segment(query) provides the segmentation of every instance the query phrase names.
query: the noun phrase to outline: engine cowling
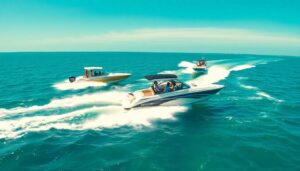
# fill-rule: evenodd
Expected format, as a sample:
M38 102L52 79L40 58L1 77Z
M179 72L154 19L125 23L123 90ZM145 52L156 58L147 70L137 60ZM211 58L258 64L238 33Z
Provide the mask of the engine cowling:
M76 77L75 76L71 76L70 78L69 76L69 80L71 83L76 81Z

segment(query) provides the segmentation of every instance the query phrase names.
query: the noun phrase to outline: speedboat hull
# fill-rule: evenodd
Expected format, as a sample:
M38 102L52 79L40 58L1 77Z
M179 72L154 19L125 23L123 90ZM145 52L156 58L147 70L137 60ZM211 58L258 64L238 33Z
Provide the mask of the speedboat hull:
M111 75L103 76L95 77L91 79L88 79L88 81L101 82L106 83L111 82L109 83L118 82L126 79L131 75L129 74L120 74L118 75Z
M223 87L222 85L213 85L212 87L206 88L192 88L173 92L169 93L155 95L151 97L147 98L133 99L133 94L130 94L127 100L124 101L122 105L125 109L129 109L138 107L155 106L171 106L186 105L199 102L206 99L212 95L215 94L220 91Z
M205 67L193 67L193 70L198 73L204 73L202 74L207 73L207 68Z
M77 81L76 78L72 77L69 77L70 82L75 82L76 79L76 82L80 82L85 81L90 82L88 81L94 82L111 83L119 82L124 80L128 78L128 77L132 75L130 74L125 73L121 73L117 74L110 74L101 76L97 76L88 78L84 77L78 77Z

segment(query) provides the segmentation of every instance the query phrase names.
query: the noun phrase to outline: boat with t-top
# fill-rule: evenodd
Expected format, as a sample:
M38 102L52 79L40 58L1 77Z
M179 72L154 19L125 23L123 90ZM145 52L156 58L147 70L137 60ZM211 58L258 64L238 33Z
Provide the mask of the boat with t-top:
M84 75L82 76L77 77L73 76L69 77L69 81L72 83L84 81L102 82L106 83L110 83L117 82L127 79L127 78L132 75L129 73L106 73L102 67L84 67Z

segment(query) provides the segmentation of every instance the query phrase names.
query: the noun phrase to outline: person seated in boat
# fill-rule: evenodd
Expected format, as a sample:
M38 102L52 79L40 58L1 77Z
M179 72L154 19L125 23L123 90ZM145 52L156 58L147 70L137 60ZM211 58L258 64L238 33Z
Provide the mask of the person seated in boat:
M177 82L179 83L174 83L174 91L181 90L182 88L182 83Z
M175 91L176 90L175 85L176 87L176 83L174 81L170 81L170 85L171 91Z
M97 71L99 72L95 71L95 76L101 76L101 71Z
M197 64L198 67L205 66L205 62L203 61L198 61Z
M171 92L171 83L169 82L168 81L164 89L164 92Z
M162 92L162 90L160 86L159 86L157 81L154 81L152 87L155 94L158 94Z

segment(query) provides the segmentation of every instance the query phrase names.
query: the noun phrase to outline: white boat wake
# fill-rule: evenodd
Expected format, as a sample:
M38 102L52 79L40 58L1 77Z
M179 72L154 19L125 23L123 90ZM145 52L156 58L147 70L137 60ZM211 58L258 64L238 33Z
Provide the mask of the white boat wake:
M65 80L61 82L59 82L57 83L52 86L53 87L58 90L75 90L84 89L90 87L102 87L108 85L105 83L99 82L95 82L89 81L91 82L81 81L77 81L72 83L71 84L69 80ZM78 80L77 78L76 80Z
M17 138L22 136L29 132L34 132L45 131L53 128L57 129L74 130L85 130L89 129L96 130L108 128L115 128L123 126L130 126L134 128L145 127L151 127L153 121L158 119L161 120L175 120L174 114L180 112L184 112L189 108L180 106L164 107L152 107L137 109L126 111L120 106L116 105L111 105L107 106L103 106L99 107L95 106L87 108L76 110L68 113L52 115L48 116L38 116L22 117L18 119L15 119L0 121L0 138ZM89 114L93 114L93 117L87 117L87 119L84 119L79 122L73 123L72 120L77 117L81 117Z
M6 109L0 108L0 117L7 116L5 115L12 114L20 114L29 113L46 110L51 110L63 108L67 108L76 107L89 104L89 105L104 104L120 104L122 97L123 97L127 94L126 92L114 91L108 91L108 92L79 95L75 95L73 96L60 99L52 99L49 104L39 106L21 107L14 108L10 109Z
M242 60L236 59L231 59L225 60L227 59L223 60L217 60L207 61L208 66L208 70L207 74L202 75L196 78L189 81L188 82L188 83L192 83L198 85L204 85L209 84L216 83L227 78L230 74L231 72L235 72L253 68L257 65L267 64L269 62L278 61L278 59L274 60L260 60L254 59L250 60L240 59ZM193 69L192 68L194 65L194 63L186 61L183 61L178 64L179 67L184 67L184 69L180 69L181 73L189 74L193 74L195 73Z

